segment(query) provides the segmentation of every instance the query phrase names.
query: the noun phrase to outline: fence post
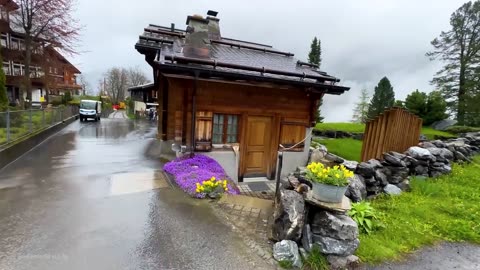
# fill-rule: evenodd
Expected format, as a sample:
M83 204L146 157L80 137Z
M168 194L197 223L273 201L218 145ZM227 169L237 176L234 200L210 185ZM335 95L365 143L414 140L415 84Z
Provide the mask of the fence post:
M29 133L32 133L33 126L32 119L32 110L30 106L29 111Z
M46 123L45 114L45 109L42 109L42 127L45 127Z
M9 143L10 139L10 110L11 109L7 108L6 117L6 142Z

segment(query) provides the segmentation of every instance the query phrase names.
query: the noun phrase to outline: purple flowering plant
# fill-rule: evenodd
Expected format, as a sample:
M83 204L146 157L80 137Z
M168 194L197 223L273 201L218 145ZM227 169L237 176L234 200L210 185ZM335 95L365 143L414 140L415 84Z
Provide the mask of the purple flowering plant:
M239 194L239 190L237 188L232 182L218 162L211 158L203 155L194 155L193 157L185 156L169 162L164 165L164 170L174 176L174 180L180 188L190 195L199 198L204 198L207 193L200 192L196 192L197 187L197 183L202 184L202 182L210 179L214 177L217 179L227 180L228 194Z

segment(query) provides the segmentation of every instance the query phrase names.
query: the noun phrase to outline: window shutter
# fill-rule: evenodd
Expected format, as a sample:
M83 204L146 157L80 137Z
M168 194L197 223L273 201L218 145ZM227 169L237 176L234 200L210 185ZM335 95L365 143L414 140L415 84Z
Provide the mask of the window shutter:
M306 133L306 128L309 124L304 121L295 119L286 119L282 122L281 127L280 144L287 148L292 146L300 142L305 139ZM301 143L294 148L296 149L303 149L305 143Z
M196 122L195 145L195 149L198 151L210 151L212 148L212 130L213 112L201 111L197 111L196 116Z

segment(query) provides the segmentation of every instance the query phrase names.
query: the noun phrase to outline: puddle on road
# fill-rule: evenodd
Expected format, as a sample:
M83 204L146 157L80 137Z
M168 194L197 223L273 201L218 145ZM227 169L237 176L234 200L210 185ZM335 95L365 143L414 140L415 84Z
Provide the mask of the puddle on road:
M169 187L166 177L162 171L150 171L152 172L131 173L127 173L115 174L111 176L110 181L110 196L123 195L133 193L142 192Z

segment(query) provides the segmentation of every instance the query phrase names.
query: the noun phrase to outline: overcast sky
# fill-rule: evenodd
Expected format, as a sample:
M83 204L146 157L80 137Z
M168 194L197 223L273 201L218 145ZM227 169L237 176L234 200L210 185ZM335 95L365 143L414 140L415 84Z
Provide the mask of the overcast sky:
M168 26L174 22L177 28L184 29L187 15L199 14L204 16L209 8L218 11L222 36L273 45L275 48L294 53L296 58L306 61L311 41L315 35L322 40L322 62L321 69L341 79L341 84L352 88L349 92L341 96L327 96L321 111L327 122L351 121L352 109L361 89L366 88L371 94L378 81L384 76L388 76L393 86L397 99L404 99L408 93L416 89L427 92L434 89L429 82L440 63L430 62L424 54L431 49L430 41L443 30L449 30L449 16L467 0L371 0L303 1L263 0L259 1L173 0L78 0L76 16L84 27L81 39L80 55L73 57L72 62L77 65L95 90L102 75L107 69L114 66L129 67L138 66L151 76L152 70L141 55L133 48L144 27L151 23Z

